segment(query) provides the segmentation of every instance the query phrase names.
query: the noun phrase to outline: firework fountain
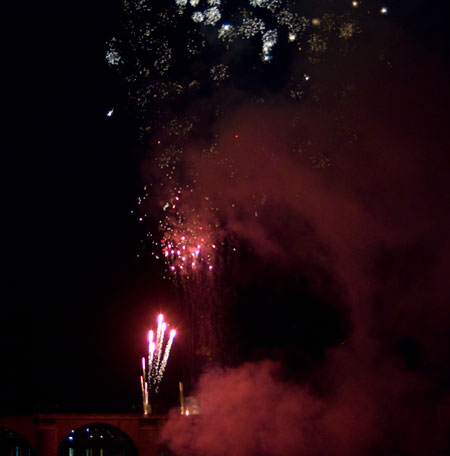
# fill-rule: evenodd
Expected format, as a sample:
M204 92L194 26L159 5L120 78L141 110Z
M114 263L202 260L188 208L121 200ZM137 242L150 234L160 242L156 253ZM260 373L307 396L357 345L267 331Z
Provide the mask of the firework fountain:
M176 334L176 329L171 329L168 339L165 343L165 337L167 326L163 314L159 314L157 318L157 323L156 338L153 330L149 330L148 335L148 358L142 357L142 374L140 378L144 414L147 415L151 413L150 394L152 391L157 394L168 360L173 340Z

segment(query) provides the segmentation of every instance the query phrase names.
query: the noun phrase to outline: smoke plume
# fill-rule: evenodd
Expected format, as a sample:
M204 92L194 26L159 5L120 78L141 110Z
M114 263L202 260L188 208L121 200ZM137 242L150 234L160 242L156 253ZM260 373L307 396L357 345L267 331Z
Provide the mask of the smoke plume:
M441 63L406 45L380 63L362 59L358 68L346 68L318 93L322 102L305 102L299 107L280 101L275 94L269 103L245 103L224 121L211 129L218 136L219 165L196 153L195 143L185 158L186 170L195 169L201 196L208 195L217 205L223 231L244 242L266 264L307 277L319 288L325 283L312 271L326 271L335 285L321 294L331 293L339 312L348 316L349 328L341 342L329 342L319 360L311 364L308 374L294 379L285 375L284 365L273 361L248 362L236 367L210 369L200 378L196 394L203 414L189 418L171 414L163 436L177 455L384 455L388 454L431 455L450 449L449 338L450 331L449 290L445 280L450 269L448 149L448 96ZM252 280L252 270L240 270L241 282Z

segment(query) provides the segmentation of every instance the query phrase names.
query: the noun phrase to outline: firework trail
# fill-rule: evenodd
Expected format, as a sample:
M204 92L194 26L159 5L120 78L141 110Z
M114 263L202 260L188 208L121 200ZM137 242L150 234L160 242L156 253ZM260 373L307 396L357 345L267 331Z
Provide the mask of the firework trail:
M153 330L149 330L148 336L149 348L149 352L151 351L151 347L153 343L153 340L154 334Z
M148 366L150 366L152 365L154 349L153 334L154 336L153 330L150 330L148 336L149 347L148 348Z
M146 403L146 388L144 382L144 378L141 374L140 378L141 388L142 396L142 400L144 407ZM145 376L145 373L144 374Z
M176 334L176 329L175 331L174 329L170 331L170 335L169 340L166 346L163 358L159 369L158 376L159 379L162 379L167 363L170 353L171 348L173 341L174 338Z
M159 366L160 365L162 350L162 342L164 339L164 337L167 326L165 322L163 322L161 327L161 331L159 340L157 345L158 347L157 353L155 366Z
M156 341L156 345L158 349L159 347L161 335L161 331L163 322L163 314L159 314L157 320L157 326Z
M167 330L167 324L164 320L163 314L159 314L157 320L157 329L155 342L153 341L154 335L153 329L148 332L148 362L146 367L145 357L142 357L142 374L140 378L143 406L144 414L148 414L151 412L150 399L151 388L153 387L156 394L163 377L170 353L171 347L176 333L175 329L171 329L169 338L164 348L166 328ZM162 358L161 353L164 353Z
M151 370L153 365L153 361L155 349L155 344L153 341L154 334L153 330L150 330L148 334L148 340L149 344L148 351L148 373L146 377L144 372L144 378L146 378L148 383L151 384Z

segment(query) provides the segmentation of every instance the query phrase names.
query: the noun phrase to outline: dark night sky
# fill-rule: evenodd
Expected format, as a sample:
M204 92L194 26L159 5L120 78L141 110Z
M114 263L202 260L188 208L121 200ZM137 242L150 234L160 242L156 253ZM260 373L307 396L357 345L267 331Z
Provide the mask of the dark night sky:
M176 297L168 282L161 280L162 267L151 258L135 259L141 233L130 214L140 190L140 164L142 157L132 117L122 110L109 119L105 113L113 106L124 106L125 91L105 63L105 42L119 26L120 1L77 1L14 2L5 16L13 25L6 41L7 55L3 70L8 73L8 83L4 85L6 123L3 138L3 212L5 265L0 336L1 352L0 410L19 412L37 408L47 410L58 404L60 410L128 410L139 398L137 371L143 346L142 336L152 315ZM260 279L249 287L237 281L238 307L244 304L241 325L234 328L242 337L241 358L258 359L261 353L289 357L303 365L313 364L323 356L324 347L339 343L349 333L349 324L345 316L328 304L329 297L286 275L282 264L269 275L278 285L276 289L268 287L264 274L268 265L260 264ZM439 53L448 64L448 7L445 2L417 0L392 4L392 15L427 51ZM302 322L320 315L320 331L300 323L301 331L284 334L279 347L264 346L266 325L251 325L257 300L259 320L281 323L287 318ZM283 316L272 316L271 299L276 296L285 303L300 294L307 303L301 310L286 308ZM299 357L294 347L312 338L307 359ZM401 349L415 362L414 343L405 340ZM242 262L260 261L249 254ZM251 327L251 338L242 334ZM319 274L325 282L327 274Z
M134 221L130 216L139 186L139 177L136 132L125 115L109 119L105 114L121 96L120 90L108 70L104 57L105 43L117 21L119 2L67 2L63 4L55 2L23 2L10 12L14 25L10 34L11 47L8 66L10 81L7 92L9 121L4 142L4 169L6 173L5 207L7 266L2 322L2 374L1 402L29 410L35 404L49 405L63 402L73 407L80 400L87 405L94 401L93 407L104 407L109 399L103 396L97 406L94 392L108 383L108 378L123 375L122 367L114 364L140 350L133 338L125 345L118 337L132 337L126 323L136 324L136 315L125 311L130 304L139 310L140 300L150 292L143 289L139 274L143 273L136 261L136 246L139 238ZM130 407L128 401L118 407ZM113 356L107 345L117 352ZM150 290L152 281L146 277Z

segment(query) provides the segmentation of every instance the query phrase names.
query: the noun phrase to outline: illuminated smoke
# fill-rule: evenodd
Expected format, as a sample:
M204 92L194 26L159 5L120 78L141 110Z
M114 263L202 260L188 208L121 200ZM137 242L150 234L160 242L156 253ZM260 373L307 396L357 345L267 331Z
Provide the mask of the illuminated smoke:
M123 32L111 45L111 52L122 60L111 59L109 64L120 73L128 89L130 106L136 111L149 152L144 169L146 183L136 216L159 221L159 230L148 234L155 257L167 263L168 274L186 291L186 314L192 313L204 343L192 344L210 357L212 341L203 333L220 309L221 290L216 281L223 269L217 263L228 259L222 252L233 235L246 242L262 257L294 267L310 256L328 267L343 287L343 298L351 309L355 335L333 357L332 368L323 378L337 384L323 421L325 428L334 431L328 448L320 447L316 454L351 453L350 449L387 423L378 419L377 409L401 431L390 440L408 446L402 435L412 440L434 421L419 418L431 403L437 415L448 416L442 408L449 396L428 388L419 370L409 373L384 361L388 347L377 347L376 333L390 334L387 345L417 333L434 376L449 345L442 329L448 316L446 301L436 295L446 277L437 267L422 274L422 264L444 262L442 252L448 252L448 223L439 223L444 212L438 202L449 189L439 184L440 171L433 167L434 160L446 163L443 154L436 159L434 138L443 133L430 124L439 118L420 106L438 98L421 99L420 95L434 90L428 78L434 73L424 65L428 80L401 98L397 92L422 70L411 65L401 82L392 83L394 69L402 66L402 60L390 59L387 52L372 52L385 36L372 36L373 46L362 60L349 71L334 85L335 69L351 50L364 25L364 14L385 22L387 12L363 2L344 2L341 9L320 5L315 12L301 10L299 2L255 2L233 16L226 11L225 2L217 7L222 17L214 24L205 25L205 2L184 1L152 3L152 14L148 14L149 2L126 2L127 23ZM318 413L306 396L307 406L299 400L284 400L280 409L274 399L253 435L264 436L272 423L283 423L283 417L295 416L289 434L280 426L274 436L293 436L294 444L284 452L262 446L247 454L298 454L298 429L304 429L305 438L313 438L323 427L317 425ZM244 438L250 434L244 424L259 416L267 382L249 382L257 391L252 408L243 406L248 395L239 396L233 381L224 386L230 397L227 424L240 423L234 430ZM388 68L389 75L381 82L360 70L364 63L372 70L377 64ZM361 71L378 93L367 100L368 87L355 84L354 74ZM408 396L424 398L425 406L409 416ZM267 40L268 61L260 61L266 31L276 31L277 38ZM219 450L210 454L224 454L223 445L235 443L217 431ZM261 82L268 73L272 82L278 74L287 76L277 87ZM412 122L404 107L421 109L421 120ZM290 225L301 215L308 228L300 233ZM391 450L406 454L427 454L423 439L417 450ZM414 325L422 326L427 320L433 336L415 330ZM210 442L193 438L188 431L184 436L191 445ZM416 280L404 272L417 263ZM394 101L386 107L379 102L385 93ZM419 131L427 132L426 138L408 142ZM382 275L374 286L368 270ZM382 451L356 451L352 454L389 454ZM439 248L424 242L425 238L435 238ZM423 198L424 189L434 191L433 198ZM331 53L332 66L320 71ZM296 56L286 62L279 57L291 53ZM172 59L160 60L170 47ZM436 373L441 386L449 381ZM242 413L241 420L233 422L234 413ZM226 401L216 401L219 412ZM202 21L194 22L192 18L197 12ZM242 59L250 61L242 72ZM398 391L409 385L404 397ZM428 400L433 391L438 399ZM380 113L389 120L376 119ZM217 56L210 51L217 45ZM386 264L384 272L377 264Z
M297 108L309 98L321 104L320 80L306 80L303 75L313 74L314 66L326 60L333 48L332 61L343 58L348 51L350 37L355 37L368 10L379 11L381 4L372 7L354 8L349 1L338 5L333 2L321 3L311 7L286 0L257 0L239 2L171 0L160 2L130 0L124 3L124 25L107 44L107 60L112 70L117 72L126 86L129 106L138 122L142 141L148 149L148 157L144 166L144 190L137 202L136 219L149 230L143 236L141 246L166 264L165 277L178 285L192 338L191 351L206 359L216 358L221 350L221 307L227 293L224 275L226 265L240 254L236 240L240 234L236 227L247 215L247 207L239 201L227 201L217 189L210 190L206 169L210 166L226 187L238 188L246 172L228 151L233 147L242 154L254 153L256 166L259 159L265 162L267 157L257 158L259 145L244 144L238 125L234 125L230 144L220 131L243 101L250 104L267 105L275 86L280 87L279 96L289 104L297 103ZM326 168L330 162L327 152L310 152L306 137L301 144L291 144L298 154L301 149L313 167ZM255 188L244 196L252 203L251 213L258 219L268 192L263 188ZM149 220L157 222L157 229L146 226ZM282 83L287 73L290 84ZM384 15L376 14L380 21L385 19Z

